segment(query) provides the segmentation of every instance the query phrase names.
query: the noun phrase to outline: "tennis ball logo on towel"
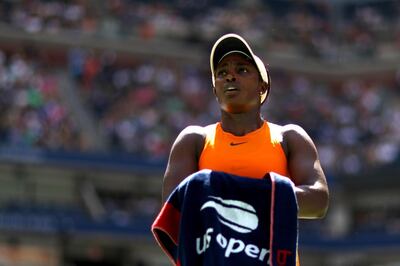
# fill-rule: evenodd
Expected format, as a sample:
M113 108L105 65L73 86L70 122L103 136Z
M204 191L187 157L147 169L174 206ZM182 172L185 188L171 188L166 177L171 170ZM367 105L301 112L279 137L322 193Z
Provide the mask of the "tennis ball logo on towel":
M257 229L259 221L254 207L247 203L237 200L223 199L219 197L210 196L206 202L201 206L200 211L210 208L216 211L219 222L239 233L249 233ZM269 250L251 243L247 243L242 240L223 235L222 232L214 232L214 228L209 227L201 237L196 238L196 251L198 255L205 253L212 244L216 249L220 248L224 251L223 255L227 258L236 255L241 254L260 261L268 261L269 255Z
M208 201L204 203L200 209L201 210L208 208L214 208L218 215L217 218L223 224L227 226L235 231L242 233L249 233L254 230L258 227L258 218L256 214L256 211L253 206L244 202L236 200L230 200L224 199L217 197L210 196Z

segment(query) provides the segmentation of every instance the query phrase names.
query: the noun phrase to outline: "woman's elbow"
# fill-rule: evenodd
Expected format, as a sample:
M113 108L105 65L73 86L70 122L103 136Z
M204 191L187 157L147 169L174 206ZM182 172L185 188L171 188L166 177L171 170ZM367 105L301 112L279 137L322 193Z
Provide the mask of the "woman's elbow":
M318 207L315 214L315 218L317 219L321 219L325 217L328 211L329 205L329 191L326 189L324 189L320 191L320 193L318 203L319 201Z

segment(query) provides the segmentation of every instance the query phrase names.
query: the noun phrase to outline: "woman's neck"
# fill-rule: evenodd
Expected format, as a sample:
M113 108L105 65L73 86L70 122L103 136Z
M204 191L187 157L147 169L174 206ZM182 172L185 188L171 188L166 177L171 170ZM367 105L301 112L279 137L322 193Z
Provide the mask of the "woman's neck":
M229 113L221 110L221 125L223 130L237 136L242 136L258 129L262 126L264 121L259 111L255 112L235 114Z

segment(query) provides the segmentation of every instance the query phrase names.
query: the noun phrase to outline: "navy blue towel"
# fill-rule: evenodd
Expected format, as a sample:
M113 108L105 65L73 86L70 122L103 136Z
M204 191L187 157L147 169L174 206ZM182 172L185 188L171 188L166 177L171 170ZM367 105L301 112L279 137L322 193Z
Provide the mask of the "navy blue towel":
M253 265L296 266L296 261L298 234L298 222L297 217L298 207L293 184L290 179L271 172L263 179L253 179L210 170L202 170L189 176L172 192L153 224L151 230L157 242L175 265L189 266L202 265L228 265L233 266Z

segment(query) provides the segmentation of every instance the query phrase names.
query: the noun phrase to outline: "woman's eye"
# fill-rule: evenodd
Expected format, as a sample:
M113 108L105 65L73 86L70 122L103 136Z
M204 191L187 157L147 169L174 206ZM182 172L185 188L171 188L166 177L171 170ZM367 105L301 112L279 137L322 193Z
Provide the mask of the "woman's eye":
M220 70L218 71L217 72L217 76L225 76L226 75L226 71L224 70Z
M248 69L243 67L241 68L239 68L238 71L240 73L248 73Z

